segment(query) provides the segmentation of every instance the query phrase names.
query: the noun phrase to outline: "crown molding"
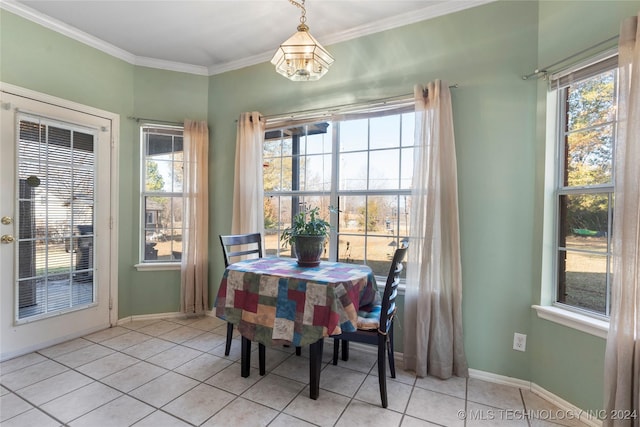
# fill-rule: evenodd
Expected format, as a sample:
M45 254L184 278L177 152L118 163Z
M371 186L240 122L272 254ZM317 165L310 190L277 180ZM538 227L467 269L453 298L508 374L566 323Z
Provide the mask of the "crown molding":
M51 30L66 36L131 64L135 64L136 56L129 52L79 30L78 29L37 11L24 5L11 0L0 0L0 8L8 11Z
M43 26L133 65L205 76L210 76L259 64L270 60L273 52L266 52L237 60L207 67L147 57L140 57L71 26L12 0L0 0L0 7L23 18ZM462 0L442 2L426 8L366 24L362 26L321 38L320 42L325 45L329 45L430 19L478 6L496 1L497 0Z
M0 8L6 10L33 22L101 51L109 55L122 60L130 64L135 65L171 71L181 72L199 75L209 75L206 67L153 58L143 57L137 56L78 29L12 0L0 0Z
M135 57L134 65L171 71L187 73L197 75L209 76L210 74L207 67L171 61L146 57Z
M423 8L422 10L408 12L403 14L372 22L349 30L333 34L330 36L324 37L320 40L321 44L329 45L384 31L431 19L496 1L496 0L458 0L454 1L447 1Z
M251 66L270 61L275 51L276 47L275 45L273 52L267 52L233 61L225 62L227 63L213 65L208 68L208 72L210 76Z

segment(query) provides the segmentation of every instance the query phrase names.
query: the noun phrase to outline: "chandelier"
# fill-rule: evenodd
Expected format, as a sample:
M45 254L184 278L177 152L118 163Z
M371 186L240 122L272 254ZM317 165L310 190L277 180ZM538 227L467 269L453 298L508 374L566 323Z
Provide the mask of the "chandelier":
M323 48L309 32L309 27L305 24L306 20L306 10L304 6L305 0L301 0L301 3L293 0L289 0L290 3L302 10L300 24L297 28L297 32L279 46L272 59L271 63L275 65L276 71L289 79L293 81L311 81L320 79L328 70L334 60L327 50Z

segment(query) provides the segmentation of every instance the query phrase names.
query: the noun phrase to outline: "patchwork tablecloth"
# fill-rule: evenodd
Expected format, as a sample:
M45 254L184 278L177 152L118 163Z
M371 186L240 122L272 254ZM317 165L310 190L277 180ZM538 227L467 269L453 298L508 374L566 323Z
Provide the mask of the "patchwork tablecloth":
M339 334L343 331L355 331L358 308L374 305L378 297L375 278L369 266L324 261L317 267L299 267L293 258L262 258L242 261L232 264L225 270L216 299L216 316L238 326L238 330L244 337L267 345L286 344L301 346L313 343L323 337Z

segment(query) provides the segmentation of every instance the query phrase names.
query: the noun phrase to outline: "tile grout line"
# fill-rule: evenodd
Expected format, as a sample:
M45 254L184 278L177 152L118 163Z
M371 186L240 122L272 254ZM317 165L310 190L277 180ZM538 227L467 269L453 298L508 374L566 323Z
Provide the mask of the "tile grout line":
M152 413L156 410L159 410L169 415L177 418L191 425L194 425L186 420L185 420L174 414L168 412L162 408L192 390L196 387L200 385L205 384L213 387L219 390L229 393L229 391L220 388L212 384L208 384L205 382L218 373L212 375L204 380L200 380L190 377L189 376L175 371L178 368L188 363L196 358L186 361L182 364L170 369L164 367L140 358L135 356L131 356L123 351L137 344L132 344L131 346L118 350L112 348L101 343L112 338L109 338L102 341L93 341L87 338L83 338L90 342L90 343L98 345L102 347L113 351L113 353L104 356L99 358L77 366L73 367L66 365L63 363L56 360L51 357L38 353L41 356L49 360L59 364L65 367L69 370L77 373L89 379L94 382L101 384L121 394L121 395L111 400L100 405L85 413L84 413L73 419L70 422L74 421L83 416L104 406L125 395L155 409ZM145 362L151 365L167 370L167 372L159 376L164 375L169 372L172 372L178 375L184 376L184 377L199 382L194 387L190 388L170 401L166 403L161 407L156 407L136 397L129 394L131 392L147 384L152 381L158 377L151 379L145 383L138 386L133 389L126 392L121 390L102 381L103 379L122 371L132 366L134 366L141 362ZM137 359L137 362L132 365L128 366L117 371L113 372L106 376L102 378L94 378L78 370L78 368L97 361L117 353L119 353L123 355ZM291 403L297 397L306 389L309 383L304 383L305 385L287 405L283 409L278 411L278 414L284 414L289 416L293 416L288 414L284 413L284 411ZM293 380L291 379L272 372L278 366L294 356L293 352L288 357L284 359L274 367L273 367L269 373L286 379ZM210 416L207 420L214 416L238 398L242 397L242 393L235 395L234 399L218 411ZM359 399L355 399L355 393L354 396L351 396L349 402L345 408L340 414L337 419L336 422L340 419L346 410L346 409L352 401L356 400L360 401ZM157 338L175 344L169 349L184 345L181 343L176 343L172 341L168 341L161 338L161 336L155 336L149 335L153 338ZM369 376L375 367L375 363L368 371L365 375L365 381L367 376ZM82 348L70 351L56 356L56 357L71 353L83 349ZM71 391L55 398L54 400L81 388L85 387L90 384ZM46 411L43 410L41 411L50 416L58 421L58 420ZM253 402L260 405L270 409L274 409L265 405L252 401ZM230 361L232 362L231 366L238 363L236 359L235 361ZM205 351L199 351L203 354L212 354ZM329 364L329 362L325 362L324 370ZM25 367L32 366L38 363L43 363L41 362L36 362L36 363L29 365ZM136 421L137 423L147 417L144 417ZM254 384L250 388L257 383L263 379L261 378ZM344 369L353 370L349 368L344 367ZM370 402L362 401L365 403L370 404ZM121 336L129 332L124 332L126 333L117 336ZM222 346L221 344L213 348ZM34 407L40 409L39 407L34 405ZM362 388L362 383L361 385L358 389ZM18 397L23 398L19 394ZM244 389L243 393L247 391ZM356 372L362 372L360 371L353 371ZM167 349L163 351L170 350ZM330 390L325 390L329 392ZM184 347L191 348L186 346ZM9 391L13 392L12 390Z
M67 423L61 423L65 426L74 421L102 407L107 405L120 398L124 396L127 396L155 409L147 416L151 415L156 410L162 410L147 403L136 397L129 394L132 391L154 380L154 378L139 386L127 392L120 390L115 387L105 383L101 380L109 376L122 371L128 368L128 366L120 370L106 376L100 379L94 378L80 371L75 368L70 367L59 362L54 359L49 359L57 363L59 363L66 367L70 370L90 379L92 382L85 385L76 389L70 391L59 396L36 407L45 413L58 421L56 417L42 409L40 406L81 389L90 385L93 383L98 383L107 387L121 394L120 395L102 404L97 406L86 412L72 419ZM103 357L87 363L77 366L79 367L84 366L88 364L101 359L109 355ZM186 422L191 425L194 425L172 414L171 415ZM146 416L134 422L137 423L143 419L147 417ZM127 355L126 354L116 350L114 350L114 354L116 352ZM185 393L198 386L197 385L192 388L184 392ZM144 360L140 360L136 364ZM40 354L44 357L48 357L46 356ZM168 370L169 373L173 371ZM94 343L100 345L100 343ZM175 374L182 375L177 373Z
M166 403L161 407L157 409L171 416L179 419L191 425L195 425L194 424L172 413L170 413L163 409L167 405L200 385L205 385L210 386L218 390L231 394L236 395L232 400L210 416L203 421L200 425L205 423L230 405L239 398L247 399L241 395L256 384L263 380L266 375L261 377L253 384L247 389L240 394L236 394L227 390L221 388L215 385L206 383L206 382L223 370L227 369L231 366L239 364L237 360L226 359L226 360L230 360L231 364L203 380L199 380L184 374L174 371L178 368L186 364L195 359L194 358L168 371L185 377L200 382L198 384ZM286 360L294 356L291 353L287 358L283 359L280 363L271 369L270 373L273 375L280 376L272 372L274 369ZM249 400L254 403L262 406L269 409L274 409L258 402ZM220 356L214 355L206 351L200 351L204 354L210 354L217 357L221 359L225 359L225 358ZM286 408L286 406L281 410L277 412L279 416ZM304 386L296 396L296 397L304 391ZM149 363L162 368L167 369L159 365L156 365L151 362L147 362ZM223 343L220 344L212 348L222 347ZM145 384L137 387L130 391L140 388ZM176 345L184 346L183 342ZM145 383L146 384L154 380L153 379ZM211 331L203 331L203 333L209 332ZM143 401L140 402L150 405ZM158 338L161 339L160 336L154 338ZM185 347L190 348L192 347L185 346ZM291 403L290 401L287 406ZM130 397L136 398L132 396ZM274 419L278 417L276 416ZM142 420L138 420L138 422ZM285 378L285 377L279 376Z
M465 385L464 404L464 408L463 408L465 416L463 422L463 426L466 427L467 425L468 417L467 415L469 410L468 405L469 385L469 376L465 377Z
M204 385L229 394L233 396L231 400L201 422L198 422L198 426L206 423L241 398L268 409L275 410L276 414L266 425L270 425L283 415L316 425L311 422L285 412L292 403L308 390L309 382L304 382L273 372L281 365L297 357L294 352L281 351L288 355L278 362L254 383L238 393L227 390L215 384L206 383L220 373L228 369L238 369L239 363L238 358L224 357L211 351L222 348L223 340L213 347L207 350L201 350L184 343L208 332L223 338L223 335L212 332L219 327L202 329L186 324L171 321L171 319L158 319L157 321L136 329L121 325L124 331L118 335L98 341L94 341L86 337L78 337L89 343L87 346L57 354L51 357L37 351L33 352L44 359L13 370L9 374L47 361L51 361L66 368L66 370L55 375L37 381L21 388L25 388L53 378L66 372L74 372L91 381L87 384L65 393L39 405L35 405L12 389L3 385L7 392L14 395L32 407L25 411L10 418L14 418L35 409L63 425L68 425L40 407L45 404L89 385L97 383L117 392L118 396L74 418L68 422L73 422L113 402L121 397L126 396L152 409L150 413L139 419L134 421L133 424L139 423L158 412L174 418L191 426L196 425L164 409L168 405L191 391L195 388ZM279 410L242 396L249 390L264 379L269 375L304 384L302 388ZM169 373L176 374L195 382L195 386L189 388L161 406L157 407L145 401L130 394L134 391ZM102 382L107 378L139 364L142 362L164 370L165 372L138 385L134 388L125 392L116 387ZM79 368L107 357L116 354L136 360L130 365L97 379L79 370ZM176 371L187 364L204 355L213 356L230 363L202 380ZM54 359L80 350L94 344L104 349L109 349L111 353L74 367L69 366ZM368 405L375 405L372 403L355 397L361 391L369 378L378 378L373 373L376 368L375 362L367 371L356 370L346 366L340 367L356 373L365 374L364 378L352 395L346 395L323 388L320 390L349 398L348 402L339 412L333 425L339 423L354 402L361 402ZM147 360L172 348L194 350L198 355L181 363L177 366L169 368ZM146 359L126 353L125 351L134 346L143 344L152 339L156 339L172 344L169 348L153 354ZM411 388L405 404L403 410L399 411L387 408L388 411L400 414L400 425L408 419L407 411L417 388L426 390L450 397L457 397L443 391L418 386L417 378L413 378L412 383L394 380ZM110 347L102 343L122 336L134 331L150 338L119 349ZM146 332L140 332L141 329L161 322L167 322L177 326L158 335L152 335ZM188 328L184 333L189 336L197 331L201 333L180 342L168 340L161 337L181 327ZM525 418L529 427L532 425L531 420L527 413L527 404L522 389L517 388L521 404L524 409ZM464 412L469 411L469 378L465 378L464 405ZM323 363L322 372L331 366L331 361ZM433 423L420 416L414 418ZM468 425L468 419L464 419L463 426ZM181 339L178 334L175 339ZM163 330L159 325L158 330ZM280 351L278 348L273 351ZM309 357L303 356L306 360Z
M113 351L112 353L74 367L69 366L50 357L36 351L34 353L38 354L48 360L63 366L69 371L75 372L89 379L93 382L98 383L116 391L121 395L94 408L87 412L82 414L75 418L69 421L70 422L74 421L110 403L123 396L127 396L140 402L154 409L148 416L158 410L183 421L193 426L194 424L177 416L177 415L169 413L162 409L162 408L200 385L204 384L225 392L232 394L235 394L226 390L220 389L220 388L210 384L206 384L206 382L218 373L215 373L203 380L196 379L175 371L178 368L195 359L195 358L189 360L171 369L155 364L144 359L140 359L139 357L132 356L121 351L142 343L132 344L132 345L119 350L114 349L101 343L104 341L124 335L129 332L124 333L101 341L94 341L88 338L80 337L80 338L84 339L90 343L95 344ZM198 383L162 406L163 407L156 407L136 397L129 394L131 392L149 383L159 377L169 372L172 372L178 375L184 376L184 377L198 382ZM103 379L126 369L141 362L145 362L166 370L167 372L144 383L127 392L121 390L102 381ZM102 378L94 378L76 369L102 359L117 353L139 360L135 363L112 373ZM33 409L37 409L64 425L68 425L65 423L60 421L54 416L40 407L39 405L35 405L11 389L3 385L3 387L15 396L33 406ZM161 335L156 336L147 334L143 332L138 332L154 338L162 339L164 341L170 342L175 345L169 348L174 348L178 346L183 346L183 343L177 343L160 338ZM53 399L54 400L92 384L90 383L76 389L75 389ZM16 371L36 365L44 361L39 361L15 370ZM49 377L31 384L25 386L24 388L37 384L39 382L55 377L56 375L51 376L53 377ZM57 357L83 349L82 348L74 350L55 356ZM211 354L206 351L196 350L203 354ZM236 400L236 399L242 395L235 395L234 399L230 403ZM233 363L230 366L237 363L237 361L229 360ZM127 329L130 331L136 331L131 329L124 327L122 328ZM212 417L220 411L218 411L212 415L207 420ZM147 416L135 421L137 423ZM202 330L202 333L211 332ZM212 348L220 347L222 343L221 344ZM225 405L221 410L225 408L228 405ZM25 412L15 415L18 416ZM187 345L183 347L190 348ZM194 329L201 330L198 328L192 328ZM286 357L283 362L287 359ZM220 356L212 355L218 357ZM170 331L165 332L169 333ZM187 340L182 342L189 341ZM167 349L163 351L169 350Z
M524 416L528 426L531 427L531 422L530 418L528 414L526 402L523 394L522 389L519 388L519 393L523 407L524 411Z
M217 411L206 419L201 425L207 422L228 407L234 402L241 398L245 399L269 409L273 410L275 408L268 407L268 406L261 403L252 401L248 399L242 397L242 393L243 394L252 387L259 383L266 377L268 373L271 373L271 371L267 372L265 372L265 375L260 378L253 384L246 389L240 394L236 394L234 398L232 400L222 407ZM226 390L221 389L211 384L206 384L220 390L224 391L228 393L235 394L230 392ZM273 420L269 421L269 424L282 413L282 410L280 410ZM278 366L286 360L292 356L290 354L290 356L284 359L283 360L280 364L276 365L276 367ZM231 366L237 364L237 361L230 365L228 366ZM217 374L215 374L210 377L206 380L213 378L212 377L216 375ZM278 374L273 374L276 375ZM304 391L304 386L303 389Z
M70 422L74 421L110 403L123 396L127 396L155 409L150 415L157 410L159 410L183 421L193 426L193 424L173 414L169 414L160 407L156 407L136 397L129 394L132 391L144 386L158 377L152 379L127 392L120 390L115 387L105 383L101 380L107 377L122 371L141 362L145 362L168 371L160 376L164 375L169 372L171 372L199 382L199 384L194 385L194 386L165 404L163 407L171 402L187 393L199 385L204 384L205 381L212 377L209 377L203 381L198 380L178 372L174 372L175 369L189 362L189 360L173 369L169 369L128 354L121 351L138 344L134 344L121 350L117 350L107 346L98 341L93 341L87 338L80 337L91 343L95 344L113 351L113 353L74 367L69 366L50 357L38 352L39 351L34 352L47 359L63 366L69 370L77 373L91 380L114 390L121 394L121 395L90 410L69 421ZM139 360L133 365L131 365L114 372L102 378L96 379L76 369L102 359L117 353ZM3 387L19 398L23 400L42 412L64 425L69 424L60 421L53 415L41 408L41 405L35 405L30 402L14 391L3 385ZM90 383L78 388L70 391L53 399L54 400L92 384ZM25 386L24 388L37 384L39 382L58 376L55 375ZM16 370L16 371L36 365L44 361L40 361ZM82 348L74 350L58 355L60 356L74 352L82 349ZM169 348L173 348L181 344L162 339L165 341L170 342L175 345ZM159 336L154 336L147 334L145 334L154 338L159 338ZM136 423L147 417L146 416L136 421ZM204 354L208 354L210 353L200 351ZM67 371L62 371L59 375ZM109 338L102 341L105 341L112 338ZM126 334L126 333L118 335L119 336ZM42 403L45 404L51 401ZM17 416L23 413L15 415Z
M15 396L28 404L32 407L25 411L15 415L7 420L2 421L2 423L6 422L10 420L28 412L33 409L37 410L43 413L52 418L61 425L65 426L66 424L57 418L40 407L42 405L37 405L33 403L5 385L3 383L2 387L9 391L9 393Z

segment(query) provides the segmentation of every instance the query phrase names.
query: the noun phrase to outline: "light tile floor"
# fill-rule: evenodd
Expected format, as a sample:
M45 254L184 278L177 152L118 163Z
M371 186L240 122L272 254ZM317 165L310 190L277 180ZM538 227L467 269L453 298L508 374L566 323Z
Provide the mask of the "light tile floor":
M309 399L308 374L308 347L299 358L292 348L267 348L267 375L259 376L257 366L257 354L253 354L251 375L247 378L240 377L240 340L236 335L230 356L224 357L226 323L210 316L192 319L171 319L134 321L3 362L0 366L0 423L1 427L80 426L96 427L119 426L153 427L192 426L407 426L411 427L441 425L448 426L514 425L533 426L582 425L574 420L559 420L564 413L530 391L473 379L454 378L444 381L429 377L420 379L398 367L396 380L388 378L389 409L381 409L375 353L352 346L349 361L331 365L332 340L326 340L319 399Z

